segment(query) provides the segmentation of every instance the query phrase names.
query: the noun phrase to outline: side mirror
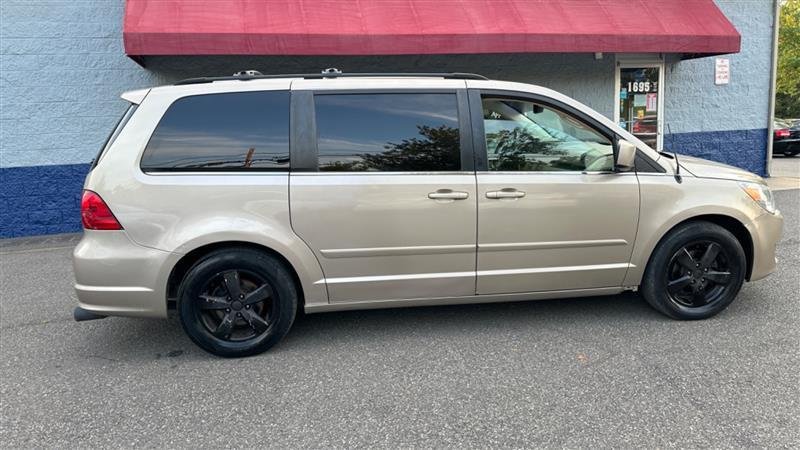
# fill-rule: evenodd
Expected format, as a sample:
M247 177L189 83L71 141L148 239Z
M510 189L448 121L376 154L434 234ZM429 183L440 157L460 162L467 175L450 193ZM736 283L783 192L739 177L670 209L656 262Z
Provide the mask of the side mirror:
M616 162L616 168L620 171L629 171L634 168L636 152L636 146L632 143L624 139L618 139L618 150Z

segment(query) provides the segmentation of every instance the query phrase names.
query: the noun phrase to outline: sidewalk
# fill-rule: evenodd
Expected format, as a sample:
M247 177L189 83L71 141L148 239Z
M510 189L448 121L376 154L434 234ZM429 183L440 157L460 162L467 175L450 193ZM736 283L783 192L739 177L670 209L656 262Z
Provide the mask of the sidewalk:
M774 157L772 161L771 177L766 180L771 190L775 191L791 189L800 189L800 157L786 158L788 157Z

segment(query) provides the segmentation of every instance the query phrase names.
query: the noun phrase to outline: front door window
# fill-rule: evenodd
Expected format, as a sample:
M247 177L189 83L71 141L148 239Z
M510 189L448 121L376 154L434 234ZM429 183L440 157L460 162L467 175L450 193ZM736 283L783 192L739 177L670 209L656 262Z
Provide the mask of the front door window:
M508 98L483 97L482 101L489 171L609 171L613 170L613 151L612 142L606 137L574 117L551 107L533 102Z
M619 125L654 149L658 149L659 122L661 118L659 114L659 97L662 91L659 79L659 67L646 67L642 68L620 68L619 102Z

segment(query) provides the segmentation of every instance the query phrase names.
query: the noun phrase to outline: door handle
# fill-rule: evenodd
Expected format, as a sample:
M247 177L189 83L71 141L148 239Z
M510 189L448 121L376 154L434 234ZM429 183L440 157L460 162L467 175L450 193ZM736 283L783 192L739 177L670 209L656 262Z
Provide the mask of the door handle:
M428 196L429 199L438 200L463 200L468 198L469 196L468 192L457 191L453 191L449 189L441 189L434 192L429 193Z
M512 188L506 188L501 190L495 191L487 191L485 195L489 199L513 199L525 197L526 193Z

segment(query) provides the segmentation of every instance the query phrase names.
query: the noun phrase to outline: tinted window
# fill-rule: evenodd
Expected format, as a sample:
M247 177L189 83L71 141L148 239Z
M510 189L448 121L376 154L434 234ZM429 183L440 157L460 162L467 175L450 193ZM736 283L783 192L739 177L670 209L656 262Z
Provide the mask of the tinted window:
M318 133L319 167L323 171L460 171L460 151L456 94L349 94L345 95L319 95L315 97L316 121Z
M173 103L162 118L149 142L142 159L141 166L143 170L241 170L289 169L289 91L269 91L265 92L248 92L202 95L182 98Z
M576 118L559 110L532 102L500 98L483 98L483 112L489 170L500 171L610 171L613 167L613 143L606 137Z

